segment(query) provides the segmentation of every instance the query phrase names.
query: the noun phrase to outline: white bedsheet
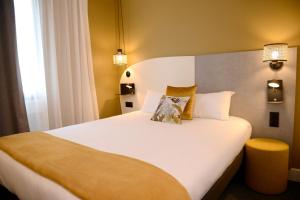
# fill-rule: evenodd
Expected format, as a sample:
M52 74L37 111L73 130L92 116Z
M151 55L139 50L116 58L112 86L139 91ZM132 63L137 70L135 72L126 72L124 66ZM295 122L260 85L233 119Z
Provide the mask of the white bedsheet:
M222 121L210 119L205 119L195 118L190 121L183 121L182 125L154 122L150 120L151 115L138 111L127 114L105 119L48 131L50 134L103 151L119 154L142 160L152 164L164 170L176 178L187 190L193 200L200 200L231 163L241 150L245 142L251 136L251 126L246 120L231 116L229 121ZM0 183L6 187L12 192L18 195L19 199L34 200L55 200L78 199L78 198L54 182L41 176L14 160L2 151L0 151Z

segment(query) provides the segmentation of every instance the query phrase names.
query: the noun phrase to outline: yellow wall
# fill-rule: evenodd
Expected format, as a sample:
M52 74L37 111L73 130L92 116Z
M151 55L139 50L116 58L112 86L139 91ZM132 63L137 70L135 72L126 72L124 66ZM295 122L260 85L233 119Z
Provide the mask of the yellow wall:
M291 46L300 46L300 1L298 0L218 0L123 0L125 4L126 36L127 51L130 65L143 60L154 57L184 55L197 55L209 53L248 50L261 49L265 43L282 42L287 42ZM111 59L115 46L114 36L112 38L113 22L112 18L113 6L113 0L89 0L90 6L90 19L94 56L95 69L97 89L100 107L100 114L110 115L119 112L119 108L118 101L114 95L117 90L117 86L119 77L116 69L112 66ZM295 133L294 147L294 166L300 167L300 81L298 78L296 116ZM111 107L104 109L105 102L110 102ZM102 72L104 68L108 72ZM107 87L102 86L103 82Z
M220 52L261 49L264 44L278 42L287 42L291 46L300 46L300 0L253 0L249 1L243 0L144 0L124 0L126 4L127 27L127 41L129 62L132 64L148 58L165 56L186 55L195 55ZM293 165L300 168L300 81L298 78L296 114Z
M121 113L120 108L120 103L118 94L119 92L118 88L119 82L119 73L120 69L112 64L112 56L116 51L115 28L115 7L114 0L89 0L89 17L91 38L93 55L94 70L98 102L100 115L101 118L116 115Z
M219 0L124 0L126 3L126 8L129 19L128 30L129 39L127 43L130 62L134 63L151 57L181 55L195 55L207 53L260 49L265 43L279 42L287 42L291 45L300 45L300 0L294 0Z

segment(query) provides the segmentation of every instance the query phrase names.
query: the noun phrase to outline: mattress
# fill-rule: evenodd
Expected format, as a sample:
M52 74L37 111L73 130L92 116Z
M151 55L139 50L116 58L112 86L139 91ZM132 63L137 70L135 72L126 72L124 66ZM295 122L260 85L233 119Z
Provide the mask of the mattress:
M99 150L127 156L147 162L160 168L174 177L185 187L193 200L200 200L217 180L240 152L246 141L250 138L251 132L251 125L246 120L236 117L232 117L227 121L223 121L211 119L204 119L196 118L184 121L181 125L150 121L151 114L138 111L131 113L62 128L49 131L46 133L65 139ZM48 179L41 176L13 159L0 150L0 183L12 192L16 194L20 199L29 199L33 200L38 199L50 200L54 199L59 200L74 199L78 198L58 184Z

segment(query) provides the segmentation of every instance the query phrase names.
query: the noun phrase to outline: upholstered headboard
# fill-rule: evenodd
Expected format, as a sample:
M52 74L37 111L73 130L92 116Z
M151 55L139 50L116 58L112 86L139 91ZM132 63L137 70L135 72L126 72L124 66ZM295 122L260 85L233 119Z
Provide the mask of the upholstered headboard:
M296 64L297 52L295 48L289 49L289 58L287 63L285 63L283 68L276 73L269 68L267 63L262 63L262 51L252 51L220 54L196 56L195 81L198 86L198 91L203 93L220 91L225 90L231 90L236 92L232 99L230 114L247 119L252 124L254 136L266 136L280 138L288 142L292 142L292 137L294 122L295 89L296 79ZM283 79L284 95L284 102L281 104L271 104L267 103L267 80L275 79ZM279 128L273 128L269 127L269 112L280 112L280 124Z
M147 60L129 67L128 70L132 73L131 77L127 78L124 73L121 78L121 83L135 83L136 87L136 95L131 95L121 96L121 105L123 113L140 109L147 90L164 91L167 85L187 86L195 83L198 87L198 93L205 93L226 90L231 90L236 92L232 99L231 108L231 115L238 116L246 119L252 124L254 137L268 137L279 138L291 144L293 134L295 99L296 70L297 60L297 48L289 48L288 60L280 71L274 72L269 68L267 63L262 63L262 50L216 54L194 56L172 57L158 58ZM284 102L281 104L271 104L267 103L267 80L275 79L283 79L284 97ZM280 112L280 128L275 128L269 127L269 112ZM133 102L134 108L125 108L125 101L129 101Z

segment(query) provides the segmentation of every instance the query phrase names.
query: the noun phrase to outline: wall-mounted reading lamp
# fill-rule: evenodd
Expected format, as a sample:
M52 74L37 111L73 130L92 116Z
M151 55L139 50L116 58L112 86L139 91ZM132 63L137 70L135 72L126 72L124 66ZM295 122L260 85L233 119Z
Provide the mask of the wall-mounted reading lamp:
M263 58L263 62L269 62L269 65L271 69L276 71L277 70L281 69L283 65L287 60L288 50L288 44L284 43L273 43L275 44L270 44L264 45ZM268 80L267 83L267 89L268 103L282 103L283 101L283 81L274 79L272 80Z
M273 70L277 70L281 69L285 61L287 61L288 48L288 44L284 43L273 43L275 44L270 44L264 45L263 58L263 62L269 62L269 65Z
M125 73L127 78L129 78L131 76L131 72L127 70L126 73Z
M274 80L268 80L267 83L268 103L282 103L283 101L283 82L282 80L278 80L272 79Z
M135 93L135 84L133 83L121 83L120 85L120 89L121 95L134 95Z

